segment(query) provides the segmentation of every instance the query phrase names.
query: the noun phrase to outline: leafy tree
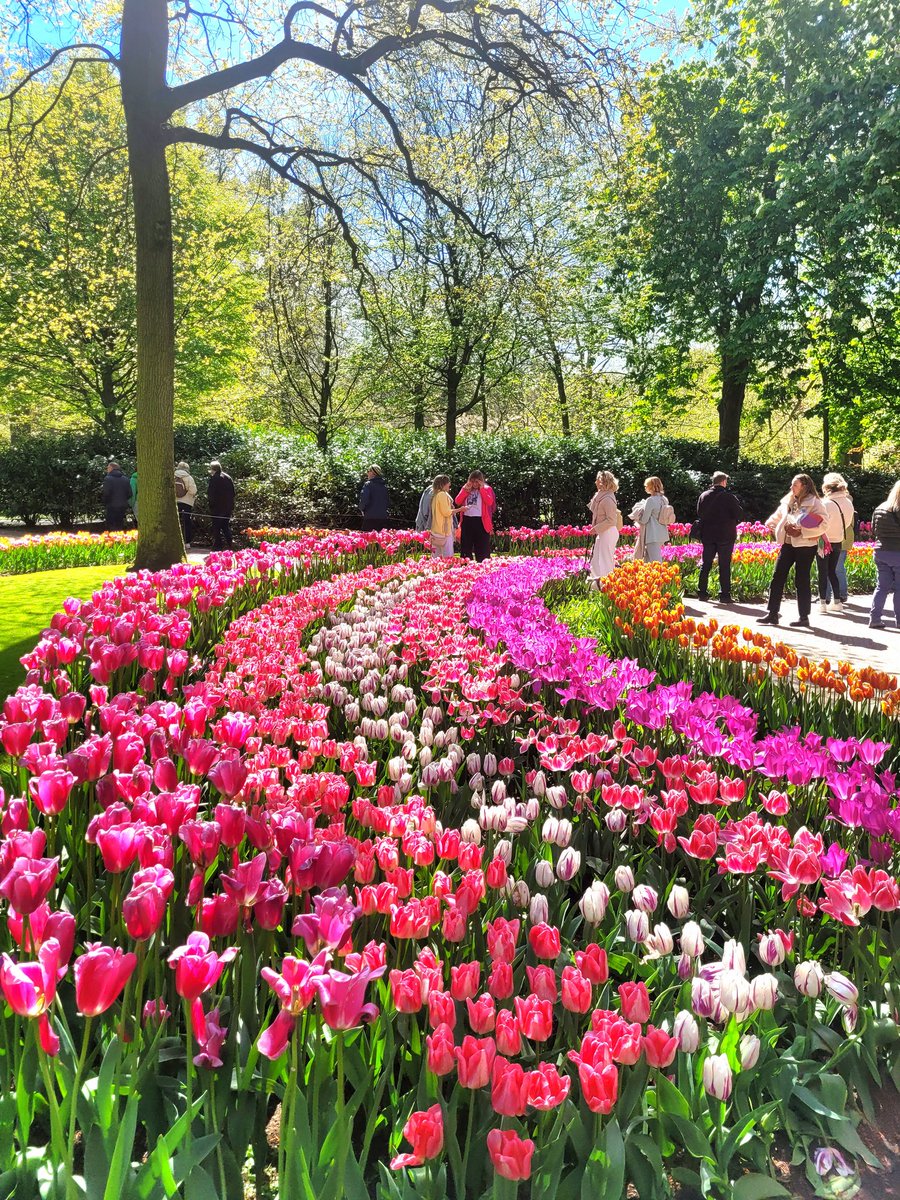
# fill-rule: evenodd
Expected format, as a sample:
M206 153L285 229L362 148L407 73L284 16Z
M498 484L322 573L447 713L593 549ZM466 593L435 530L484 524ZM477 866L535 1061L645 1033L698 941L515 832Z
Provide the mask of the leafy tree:
M13 107L30 80L60 59L106 59L118 69L125 117L136 237L136 409L142 519L137 565L160 568L184 553L170 483L176 351L171 184L167 154L170 146L188 144L251 154L317 201L332 204L344 224L343 210L327 189L330 172L352 170L374 187L380 170L401 170L421 188L439 196L442 188L419 175L400 127L383 95L385 74L397 60L410 61L429 48L441 49L512 112L526 96L543 96L555 104L576 105L587 86L610 81L616 59L606 37L594 38L606 14L598 5L591 30L573 32L569 6L561 0L538 0L526 9L492 0L417 0L411 5L390 0L344 0L334 7L305 0L291 4L265 0L248 7L216 3L202 10L164 0L123 0L98 7L76 0L67 8L66 25L85 31L81 42L33 56L35 30L52 24L54 9L38 0L21 0L7 6L8 20L21 13L23 73L8 92ZM359 109L379 115L385 139L374 147L346 142ZM299 87L309 110L340 114L340 126L322 130L293 119ZM258 86L277 74L295 89Z
M13 414L67 410L99 427L115 447L133 413L136 395L135 244L122 107L114 74L106 65L92 65L75 73L61 93L57 82L40 83L23 96L0 163L0 384L5 408ZM252 349L254 303L258 289L250 271L255 229L247 201L235 186L223 183L193 147L177 147L169 157L178 234L174 248L178 408L181 416L191 415L198 398L233 383ZM31 137L37 114L53 105Z

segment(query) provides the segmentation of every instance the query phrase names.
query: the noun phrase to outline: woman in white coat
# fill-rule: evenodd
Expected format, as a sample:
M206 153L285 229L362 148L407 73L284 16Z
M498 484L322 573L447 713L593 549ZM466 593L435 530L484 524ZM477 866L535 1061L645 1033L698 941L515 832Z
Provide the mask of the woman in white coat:
M621 516L616 503L618 480L609 470L603 470L597 473L595 482L596 490L588 505L592 516L591 531L595 538L590 563L590 577L594 587L598 587L598 581L611 573L615 566L615 549L618 539Z
M669 541L668 524L663 515L672 509L664 493L661 478L653 476L646 479L644 483L647 499L637 503L630 514L631 519L638 525L639 530L634 552L634 559L655 562L661 561L661 547Z

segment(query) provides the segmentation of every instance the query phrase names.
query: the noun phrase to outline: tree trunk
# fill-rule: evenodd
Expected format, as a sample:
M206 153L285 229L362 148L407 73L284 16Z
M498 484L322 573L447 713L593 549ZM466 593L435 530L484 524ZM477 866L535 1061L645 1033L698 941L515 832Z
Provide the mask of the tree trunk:
M113 365L107 360L103 360L100 366L101 403L103 407L103 432L109 444L108 448L110 452L116 453L118 449L117 443L124 436L124 420L121 412L118 407L114 379Z
M719 420L719 446L731 463L736 462L739 450L741 420L750 368L750 362L745 358L736 358L723 351L721 357L721 394L718 406Z
M830 415L827 403L823 403L822 412L823 439L822 448L822 466L823 470L827 470L830 460L831 453L830 444Z
M165 94L168 39L167 0L124 0L120 52L121 91L126 125L136 241L136 329L137 353L136 416L137 460L140 495L140 521L136 567L160 570L185 557L173 486L175 334L172 223L170 184L167 166L163 102Z
M553 351L553 374L557 389L558 401L560 413L562 435L567 438L571 433L569 406L561 357L555 345Z
M459 401L459 387L461 380L461 373L455 364L448 367L446 374L446 401L445 424L445 445L447 450L452 450L455 446L457 434L458 405Z
M323 452L327 450L329 435L329 414L332 406L333 358L336 351L335 346L333 315L333 292L331 279L326 270L323 280L324 313L323 361L320 376L320 389L317 418L316 434L317 446Z

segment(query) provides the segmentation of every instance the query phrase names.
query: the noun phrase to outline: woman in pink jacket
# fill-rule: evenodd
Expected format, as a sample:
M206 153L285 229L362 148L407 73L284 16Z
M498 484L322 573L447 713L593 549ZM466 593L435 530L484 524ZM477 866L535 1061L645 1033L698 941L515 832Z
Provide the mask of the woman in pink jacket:
M493 531L493 516L496 505L495 495L492 489L486 482L483 472L476 470L471 472L466 483L457 496L455 504L463 509L460 537L460 553L462 558L475 558L479 563L489 557L491 552L491 535Z

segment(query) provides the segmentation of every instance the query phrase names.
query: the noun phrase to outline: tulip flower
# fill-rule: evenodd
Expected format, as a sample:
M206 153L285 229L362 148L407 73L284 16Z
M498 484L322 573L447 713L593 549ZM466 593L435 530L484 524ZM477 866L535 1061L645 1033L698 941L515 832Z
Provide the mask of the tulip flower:
M604 883L595 880L586 891L579 902L579 908L586 923L592 925L599 925L604 919L609 900L609 890Z
M351 975L334 970L329 971L317 980L317 987L323 1019L328 1026L335 1030L345 1030L356 1027L363 1021L370 1022L377 1018L378 1010L374 1004L364 1004L365 990L370 980L378 977L384 973L384 968L369 969L363 968Z
M498 1052L508 1057L516 1057L521 1051L521 1031L518 1023L515 1014L506 1009L502 1009L497 1012L494 1035Z
M654 912L658 904L658 895L654 889L645 885L636 885L631 893L631 902L636 910L648 914Z
M426 1036L426 1061L427 1069L437 1076L443 1076L451 1073L456 1065L456 1050L452 1027L445 1022L436 1027L433 1034Z
M528 1095L528 1080L523 1067L519 1064L510 1062L505 1058L498 1056L493 1060L491 1079L491 1104L495 1112L503 1116L522 1116L525 1112Z
M665 1068L673 1062L676 1052L679 1047L679 1039L668 1034L666 1030L649 1025L642 1041L648 1066L656 1068Z
M636 945L640 945L647 941L650 931L649 918L646 912L635 910L627 910L625 916L625 923L627 935Z
M540 1111L548 1111L562 1104L568 1096L571 1088L571 1078L567 1075L562 1075L556 1066L548 1062L543 1062L527 1074L527 1101L529 1106Z
M576 965L583 975L593 984L605 983L608 978L608 964L606 951L596 943L591 943L582 951L575 951L575 957Z
M526 997L516 997L514 1003L517 1021L522 1034L531 1041L544 1042L550 1037L553 1026L553 1006L550 1001L542 1000L533 994Z
M487 1138L488 1151L495 1171L501 1178L517 1181L527 1179L531 1176L531 1165L535 1144L531 1139L522 1139L515 1131L494 1129L489 1132Z
M680 920L685 918L688 914L690 910L690 897L687 889L679 885L673 885L671 890L667 899L667 908L672 917Z
M125 953L119 948L113 948L97 943L88 943L86 952L76 959L74 966L76 1001L77 1008L84 1016L93 1017L106 1011L117 999L136 968L137 958L134 953Z
M721 1101L727 1101L731 1094L733 1082L732 1071L726 1054L708 1055L703 1064L702 1076L704 1088L708 1094Z
M750 998L751 1006L763 1010L770 1010L774 1008L778 995L778 983L776 977L771 974L763 974L751 980L750 991Z
M428 1110L413 1112L403 1128L403 1135L412 1147L412 1153L406 1153L395 1156L391 1161L391 1169L396 1170L407 1167L418 1167L428 1160L437 1156L443 1148L444 1142L443 1116L440 1104L434 1104Z
M649 1020L650 1012L650 1001L646 984L642 982L627 982L620 985L618 991L623 1016L629 1021L642 1024Z
M739 1050L742 1070L751 1070L757 1063L760 1055L761 1047L760 1039L756 1035L746 1034L741 1037Z
M705 946L703 935L699 925L695 922L689 920L682 929L680 942L683 953L692 958L698 958L702 956Z
M824 973L820 965L814 961L806 961L798 964L794 972L794 983L801 995L816 999L821 993L824 983Z
M569 965L563 969L561 980L561 999L563 1007L570 1012L585 1013L589 1011L592 1001L592 989L590 980L576 967Z
M627 893L631 892L635 886L634 874L629 866L621 865L615 869L614 876L615 885L618 890Z
M459 1083L464 1088L477 1089L486 1086L490 1080L497 1047L494 1039L490 1037L479 1039L468 1034L455 1051Z
M451 984L450 991L454 1000L461 1001L476 996L479 987L481 968L479 962L472 961L451 966Z
M17 913L27 916L36 910L46 899L57 879L59 868L59 859L19 856L14 859L11 865L0 881L0 892L8 901L10 905Z
M585 1101L590 1111L606 1115L610 1112L618 1099L619 1076L617 1067L611 1064L595 1067L583 1062L578 1065L579 1081Z
M186 943L173 951L167 961L175 969L175 987L179 995L190 1001L197 999L217 982L225 966L235 958L238 952L238 947L231 947L219 954L210 950L210 937L201 931L189 934Z
M687 1010L682 1010L676 1015L673 1028L673 1034L678 1039L680 1049L685 1053L692 1054L698 1049L700 1041L700 1033L698 1024L692 1013Z
M858 989L847 976L839 972L830 972L824 976L824 985L829 994L841 1004L847 1007L851 1007L855 1005L858 999Z
M398 1012L409 1013L417 1012L422 1008L423 1000L421 979L413 969L402 971L393 969L389 976L392 1000Z
M488 994L483 994L476 999L468 998L466 1002L470 1027L475 1034L482 1035L492 1032L495 1027L496 1011L493 997Z

